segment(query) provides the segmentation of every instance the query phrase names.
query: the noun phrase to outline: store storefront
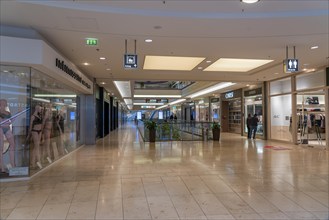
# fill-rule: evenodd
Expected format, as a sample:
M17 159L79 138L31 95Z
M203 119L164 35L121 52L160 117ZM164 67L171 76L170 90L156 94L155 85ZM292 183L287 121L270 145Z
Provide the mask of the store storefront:
M243 135L242 128L243 124L241 120L243 119L242 114L242 89L238 89L240 90L236 90L221 94L221 128L223 132L228 132L235 133Z
M260 88L256 88L251 90L248 90L244 91L244 135L247 135L248 132L247 127L245 124L248 116L250 114L252 118L255 114L256 114L259 121L258 123L256 135L259 137L264 138L264 133L265 135L264 129L265 127L263 126L264 122L263 95L263 90L261 86Z
M15 177L29 177L57 160L73 151L86 142L85 129L86 123L84 119L86 112L82 111L82 106L86 104L86 95L93 95L93 83L77 69L74 65L59 54L41 40L1 36L0 95L0 134L1 170L0 179Z
M327 146L328 137L328 133L326 117L328 114L328 85L326 85L326 81L328 81L325 70L318 70L320 71L295 75L278 80L269 82L269 93L270 107L269 128L270 132L269 137L271 139L291 142L297 144L306 144L312 146L320 146L324 148Z
M219 98L211 97L210 100L210 112L211 122L219 122L220 124L220 100Z
M209 98L201 98L203 99L199 99L195 100L195 121L201 121L205 122L209 121Z

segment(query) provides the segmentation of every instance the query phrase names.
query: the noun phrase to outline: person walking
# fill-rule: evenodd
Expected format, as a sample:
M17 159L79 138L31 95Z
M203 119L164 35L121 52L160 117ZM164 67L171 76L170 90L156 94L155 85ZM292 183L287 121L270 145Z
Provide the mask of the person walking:
M246 120L246 123L248 135L248 139L251 139L251 131L252 133L251 125L251 121L252 119L251 114L248 114L248 116Z
M255 115L251 118L251 134L253 137L254 140L256 135L257 129L257 128L259 120L257 116L257 114L253 114Z

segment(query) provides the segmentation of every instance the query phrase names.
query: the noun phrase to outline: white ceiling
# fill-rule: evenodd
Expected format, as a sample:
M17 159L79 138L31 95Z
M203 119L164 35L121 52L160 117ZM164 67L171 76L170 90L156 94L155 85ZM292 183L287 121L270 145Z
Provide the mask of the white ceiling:
M300 69L307 68L320 68L328 65L328 35L329 21L328 17L329 5L328 0L261 0L256 4L245 4L237 0L200 1L194 0L173 0L161 1L157 0L93 1L80 0L66 1L0 1L0 14L1 24L32 28L38 32L65 56L74 63L87 75L96 78L97 82L106 82L104 87L116 93L112 80L157 80L208 81L212 83L222 81L229 81L240 82L238 86L243 86L247 83L265 81L284 76L282 62L286 57L286 46L289 46L289 58L293 57L293 46L296 46L296 55L300 63ZM220 58L270 59L275 61L245 73L233 72L206 72L196 68L191 71L176 71L142 70L145 55L206 57L214 62ZM125 39L128 43L127 52L134 53L134 41L137 41L136 49L139 61L139 68L135 70L124 70L123 65L123 56L125 52ZM85 46L86 37L94 37L99 39L99 45L95 47ZM205 68L210 65L204 61L199 66ZM143 41L149 37L154 41L148 44ZM314 45L318 45L319 49L313 50L309 48ZM82 66L83 62L89 62L90 66ZM102 56L106 57L105 61L98 59Z

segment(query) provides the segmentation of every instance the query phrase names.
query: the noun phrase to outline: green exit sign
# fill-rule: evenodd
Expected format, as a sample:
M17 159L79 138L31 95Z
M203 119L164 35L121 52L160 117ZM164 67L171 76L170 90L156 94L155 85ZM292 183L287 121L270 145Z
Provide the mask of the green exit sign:
M86 38L86 45L96 46L98 43L98 39L94 38Z

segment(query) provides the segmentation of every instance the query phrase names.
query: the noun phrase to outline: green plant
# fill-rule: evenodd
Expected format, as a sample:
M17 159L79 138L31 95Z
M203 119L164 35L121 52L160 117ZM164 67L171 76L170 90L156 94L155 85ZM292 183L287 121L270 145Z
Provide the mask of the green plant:
M211 128L214 129L220 129L220 123L218 122L213 122Z
M149 120L150 121L145 121L144 123L146 128L150 130L155 130L157 126L157 123L155 121Z

